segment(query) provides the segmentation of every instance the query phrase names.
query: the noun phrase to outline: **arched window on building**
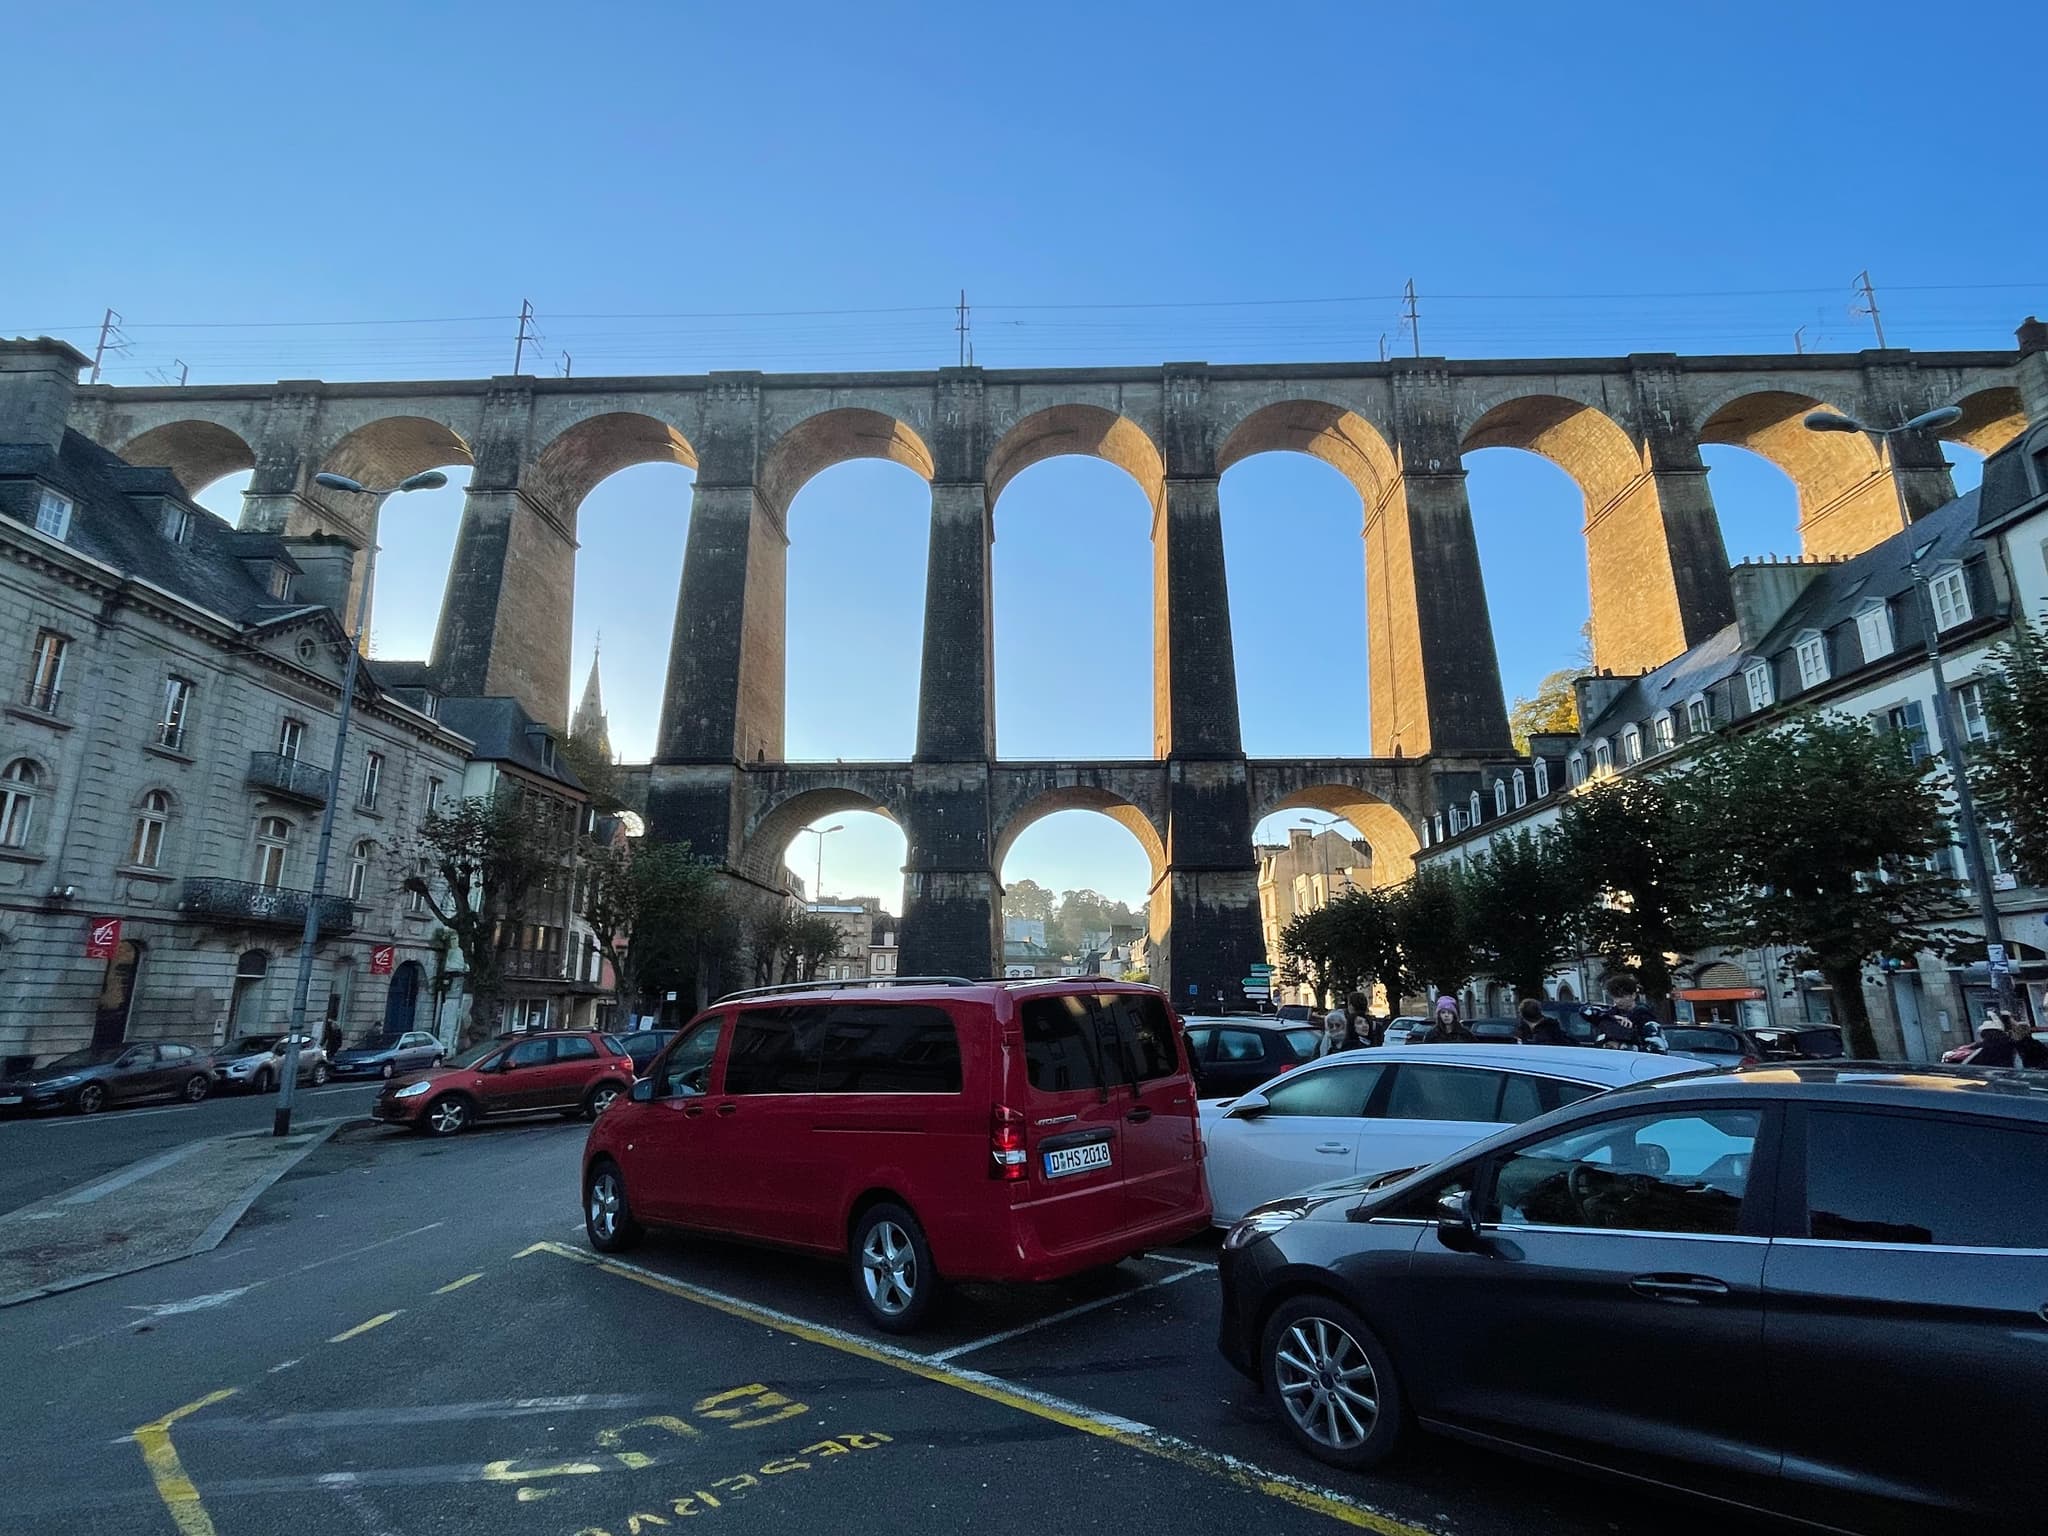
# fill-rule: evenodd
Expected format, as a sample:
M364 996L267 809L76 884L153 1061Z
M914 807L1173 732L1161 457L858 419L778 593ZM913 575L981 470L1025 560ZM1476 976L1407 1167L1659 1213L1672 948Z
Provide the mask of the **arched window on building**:
M356 842L352 848L347 883L347 897L350 902L362 902L369 871L375 852L375 845L370 839L364 839Z
M1524 769L1516 768L1513 773L1513 804L1518 810L1526 805L1528 797L1528 782ZM1538 769L1540 775L1541 765L1539 760Z
M1477 790L1470 792L1468 803L1468 824L1475 827L1480 824L1482 817L1481 799Z
M0 846L21 848L28 847L42 774L37 764L26 758L18 758L9 763L0 774Z
M163 838L171 807L170 795L160 790L153 790L145 794L139 807L127 862L130 867L153 869L160 867Z
M1550 789L1548 764L1546 759L1537 758L1534 763L1534 777L1535 793L1538 798L1546 797Z
M1508 810L1508 793L1506 783L1503 779L1496 778L1493 785L1496 817L1505 816Z

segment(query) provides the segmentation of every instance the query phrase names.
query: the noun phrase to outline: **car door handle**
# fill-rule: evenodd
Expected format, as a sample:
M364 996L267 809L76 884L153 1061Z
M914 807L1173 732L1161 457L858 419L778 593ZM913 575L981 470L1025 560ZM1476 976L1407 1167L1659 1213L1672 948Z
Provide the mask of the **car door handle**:
M1143 1123L1150 1120L1153 1116L1153 1112L1149 1107L1139 1106L1129 1111L1124 1118L1128 1121L1134 1123Z
M1630 1282L1630 1289L1640 1296L1686 1304L1697 1304L1703 1300L1728 1296L1731 1288L1725 1283L1711 1277L1669 1274L1654 1274L1634 1277Z
M1332 1142L1318 1143L1314 1149L1317 1153L1328 1154L1343 1154L1348 1153L1352 1150L1349 1145Z
M735 1102L727 1101L715 1106L715 1113L721 1117L735 1114L739 1107Z

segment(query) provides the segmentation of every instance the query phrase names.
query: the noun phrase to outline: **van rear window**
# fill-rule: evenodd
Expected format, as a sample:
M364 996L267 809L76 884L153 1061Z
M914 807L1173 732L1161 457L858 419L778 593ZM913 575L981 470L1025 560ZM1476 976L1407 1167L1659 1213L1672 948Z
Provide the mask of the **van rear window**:
M1076 995L1030 998L1023 1003L1021 1014L1029 1081L1036 1091L1052 1093L1101 1088L1104 1082L1095 1016L1088 997Z

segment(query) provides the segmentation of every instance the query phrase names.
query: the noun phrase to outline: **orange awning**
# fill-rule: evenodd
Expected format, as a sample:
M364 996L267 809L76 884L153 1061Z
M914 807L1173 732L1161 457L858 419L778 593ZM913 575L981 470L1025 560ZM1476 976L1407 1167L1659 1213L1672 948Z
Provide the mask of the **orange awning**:
M1763 989L1750 987L1681 989L1675 994L1680 999L1692 1002L1746 1000L1763 1000L1767 996Z

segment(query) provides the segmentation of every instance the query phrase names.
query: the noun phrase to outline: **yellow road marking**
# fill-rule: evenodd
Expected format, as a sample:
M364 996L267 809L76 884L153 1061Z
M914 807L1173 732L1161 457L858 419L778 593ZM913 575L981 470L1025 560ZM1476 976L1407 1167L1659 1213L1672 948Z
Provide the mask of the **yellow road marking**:
M537 1252L572 1260L718 1311L837 1351L891 1367L1098 1438L1224 1479L1234 1484L1380 1536L1439 1536L1429 1528L1405 1522L1218 1452L1214 1452L1131 1421L1095 1415L1083 1407L1022 1390L991 1376L959 1369L905 1352L879 1347L853 1336L638 1268L545 1240L523 1251L518 1258Z
M444 1295L460 1289L482 1278L483 1271L469 1274L436 1289L432 1294L437 1295Z
M213 1392L133 1431L156 1489L182 1536L215 1536L215 1528L181 1462L170 1436L171 1424L234 1394L237 1388L225 1388Z
M368 1320L330 1338L329 1343L336 1344L353 1339L392 1320L401 1314L402 1309L380 1314Z

